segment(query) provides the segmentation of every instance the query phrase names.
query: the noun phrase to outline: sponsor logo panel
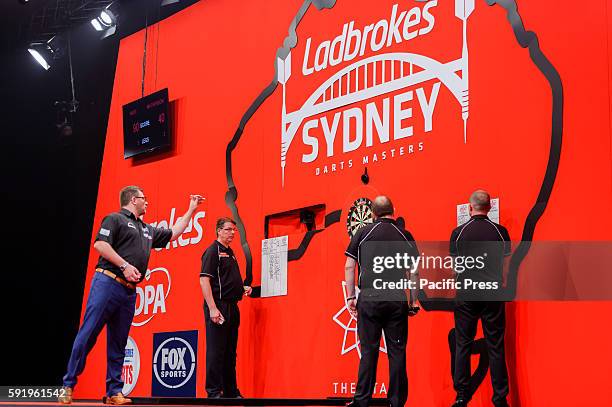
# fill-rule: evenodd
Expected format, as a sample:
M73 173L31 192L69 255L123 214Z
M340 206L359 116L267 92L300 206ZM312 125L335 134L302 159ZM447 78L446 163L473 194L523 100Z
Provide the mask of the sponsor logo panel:
M161 333L155 333L153 340L152 383L152 397L195 397L196 393L197 344L198 330Z
M143 282L137 286L136 290L137 296L135 314L132 326L137 327L143 326L153 319L156 315L166 313L166 302L171 289L171 276L169 270L163 267L159 267L151 270L147 270Z
M128 339L125 350L125 354L121 378L123 379L124 385L122 393L127 396L132 392L137 383L140 370L140 355L138 347L136 343L132 337L128 337Z

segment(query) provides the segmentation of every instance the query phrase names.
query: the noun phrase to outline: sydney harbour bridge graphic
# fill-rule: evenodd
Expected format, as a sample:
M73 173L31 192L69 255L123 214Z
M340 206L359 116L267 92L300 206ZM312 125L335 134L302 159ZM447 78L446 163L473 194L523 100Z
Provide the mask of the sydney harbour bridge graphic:
M286 84L291 75L291 52L283 59L278 58L278 81L282 86L283 92L281 146L281 159L282 185L284 188L286 160L287 153L300 126L306 118L401 89L413 86L434 79L440 80L450 91L461 107L461 115L464 125L464 142L467 143L467 122L469 115L469 90L467 28L467 21L475 7L475 0L455 0L455 16L463 21L463 45L461 58L444 63L423 55L401 52L381 54L366 58L344 68L329 78L316 89L297 111L286 112ZM381 71L381 79L377 82L377 70ZM369 78L368 72L372 72L372 78ZM420 68L415 72L414 66Z

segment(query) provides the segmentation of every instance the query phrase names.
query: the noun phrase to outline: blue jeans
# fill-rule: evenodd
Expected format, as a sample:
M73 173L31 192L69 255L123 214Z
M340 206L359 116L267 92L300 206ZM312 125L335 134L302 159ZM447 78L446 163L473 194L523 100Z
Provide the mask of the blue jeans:
M122 391L123 383L121 376L126 344L135 310L136 295L135 291L125 287L106 275L96 272L92 280L90 291L82 324L78 332L74 342L66 373L63 379L63 386L74 387L77 382L77 378L84 369L87 356L93 347L99 334L104 326L107 325L107 368L106 391L108 397Z

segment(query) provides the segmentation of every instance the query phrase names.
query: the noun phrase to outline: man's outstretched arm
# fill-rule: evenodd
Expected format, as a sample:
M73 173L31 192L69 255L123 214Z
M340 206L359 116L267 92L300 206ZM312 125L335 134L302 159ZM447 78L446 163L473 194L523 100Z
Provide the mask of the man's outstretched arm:
M187 227L193 215L199 204L203 202L205 198L199 195L191 195L190 198L189 208L185 214L177 220L177 221L172 227L172 236L170 240L172 241L178 238L184 231Z

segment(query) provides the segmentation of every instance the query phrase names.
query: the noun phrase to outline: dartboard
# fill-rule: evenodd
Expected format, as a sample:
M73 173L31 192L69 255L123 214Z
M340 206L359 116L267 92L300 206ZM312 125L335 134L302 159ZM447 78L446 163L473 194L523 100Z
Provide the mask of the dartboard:
M351 238L355 234L357 230L366 225L373 222L373 213L371 208L372 202L367 198L358 198L352 205L348 212L346 224L348 233Z

